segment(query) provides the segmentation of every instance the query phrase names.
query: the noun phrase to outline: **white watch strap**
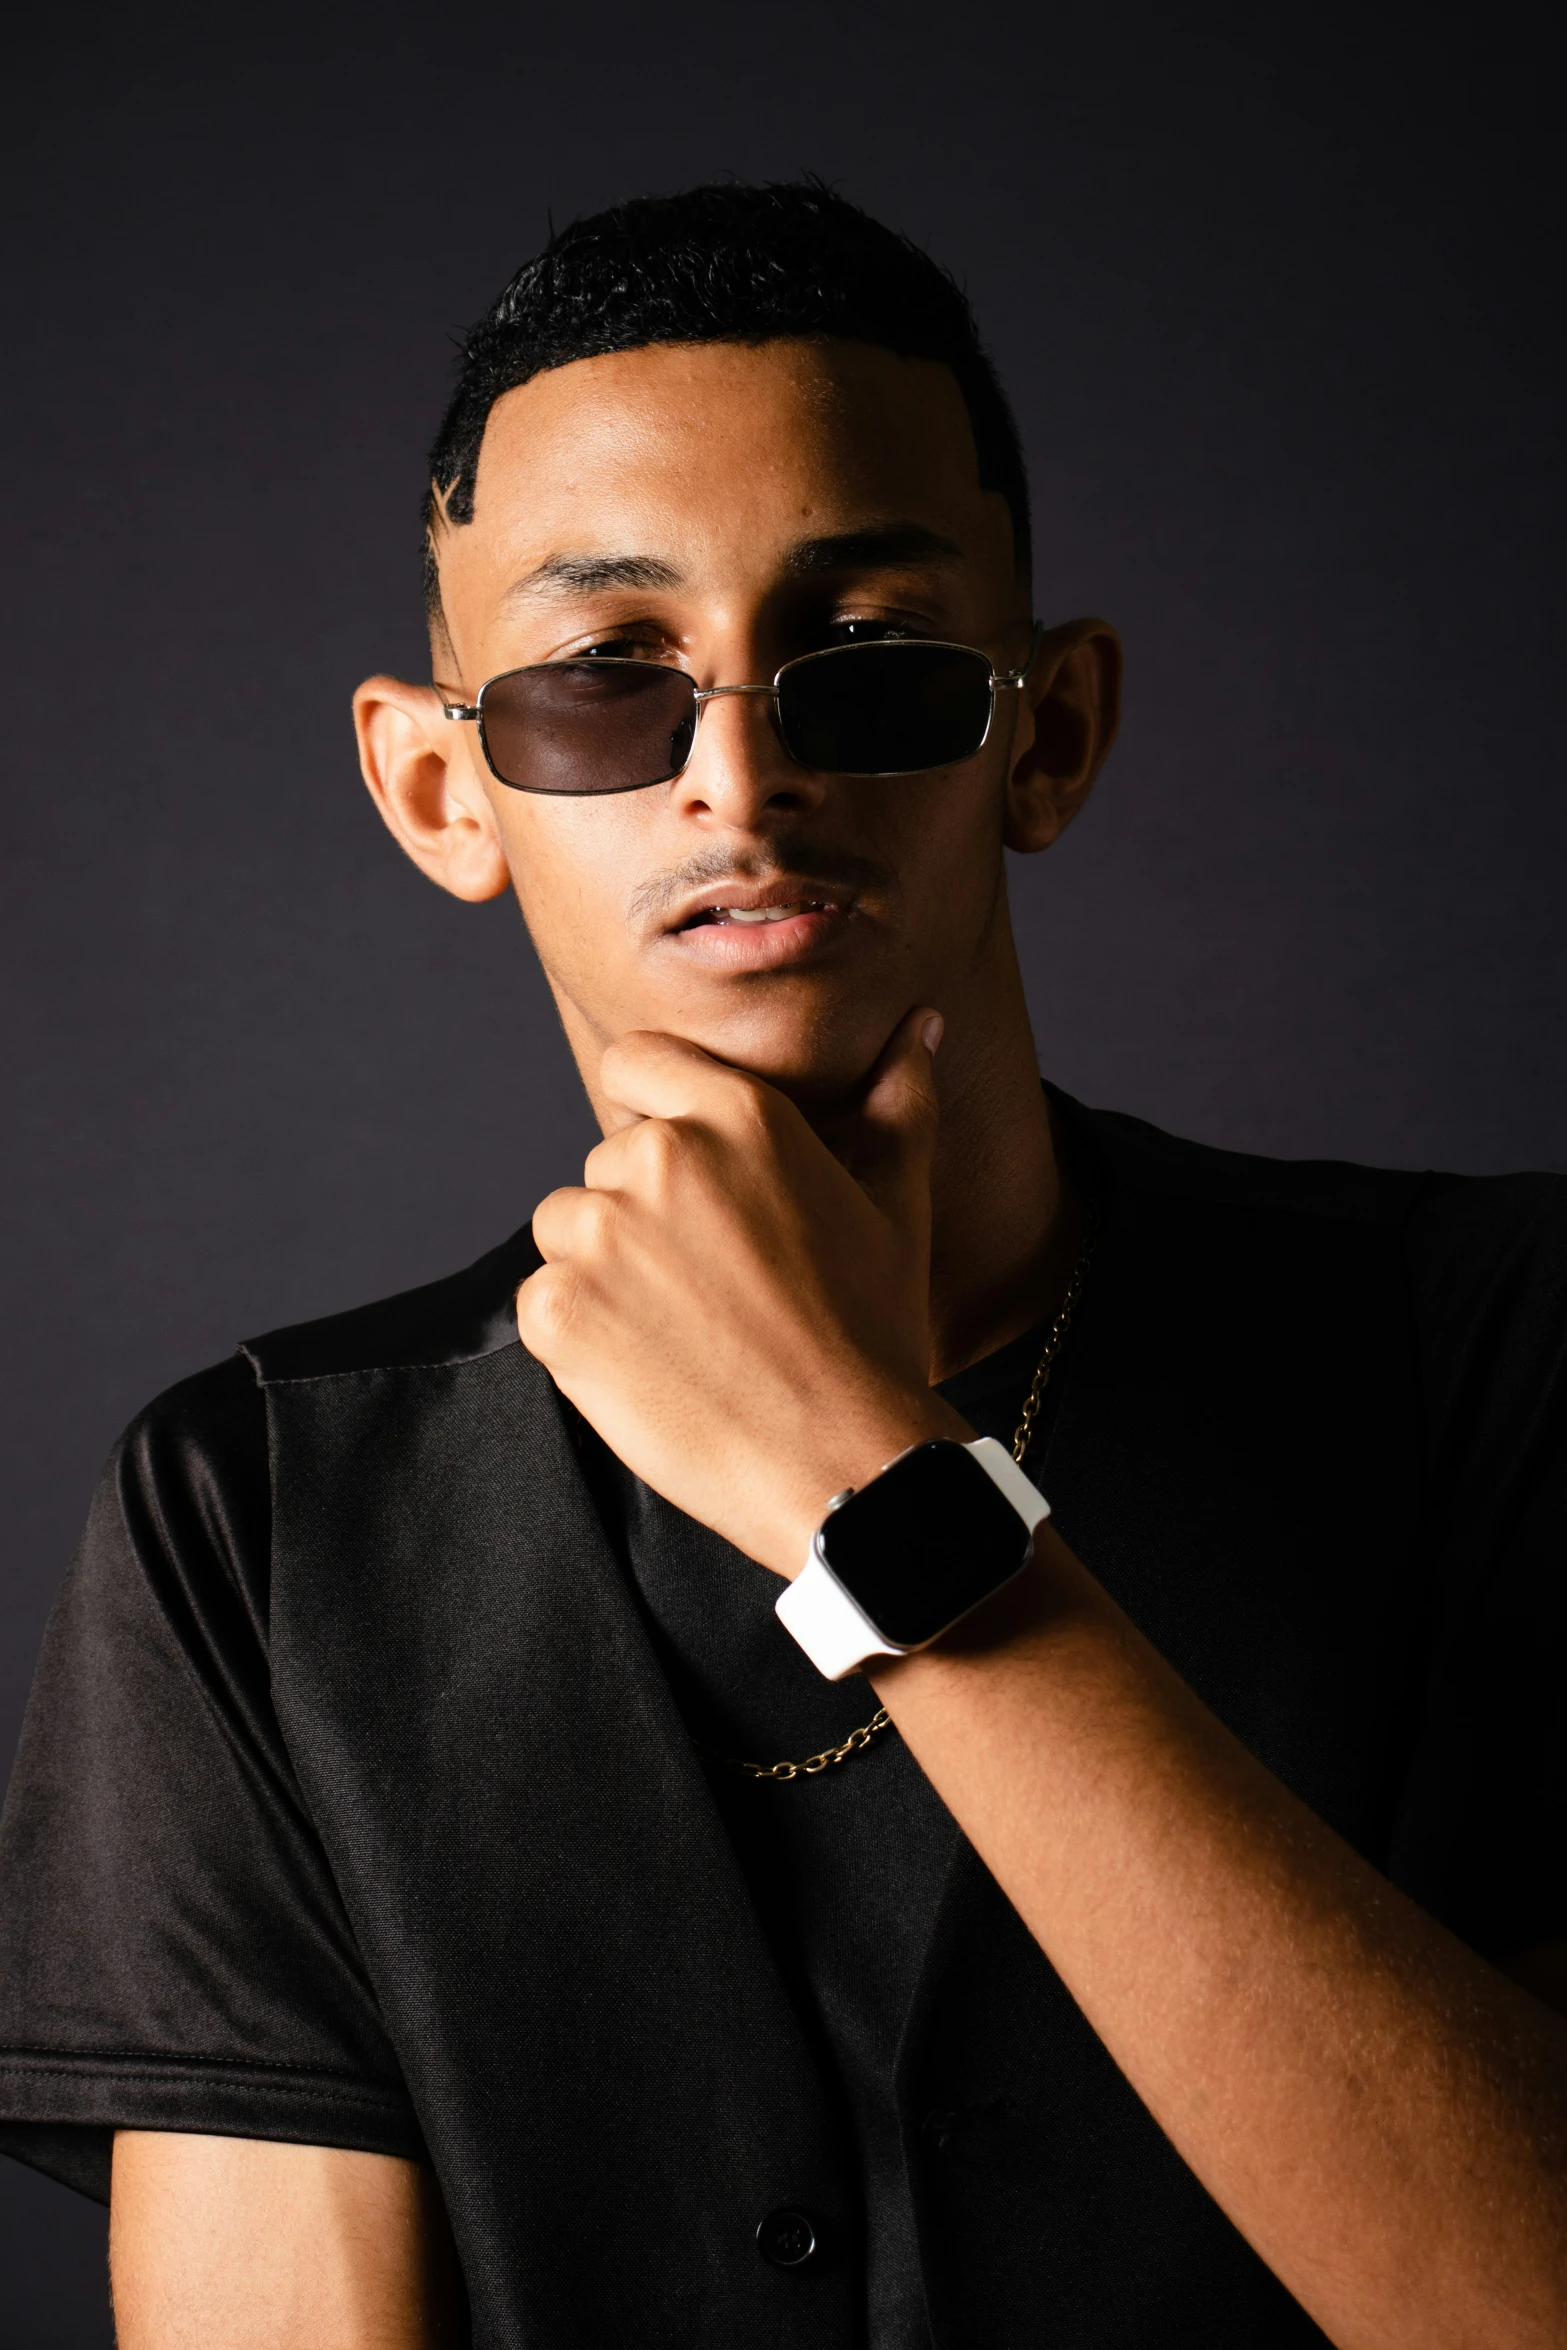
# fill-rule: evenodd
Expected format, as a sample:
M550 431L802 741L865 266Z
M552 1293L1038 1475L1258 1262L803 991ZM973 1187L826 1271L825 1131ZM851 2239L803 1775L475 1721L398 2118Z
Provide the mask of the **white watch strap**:
M872 1657L887 1657L901 1652L889 1647L821 1558L814 1541L805 1566L777 1600L774 1612L824 1678L838 1682Z
M871 1659L911 1653L888 1644L827 1566L814 1535L805 1566L776 1602L775 1613L820 1672L829 1680L840 1680ZM1049 1505L999 1442L983 1437L965 1446L1033 1533L1050 1514Z
M1032 1534L1050 1515L1050 1505L1015 1461L1006 1447L993 1438L980 1438L964 1447L987 1472L993 1482L1024 1520Z

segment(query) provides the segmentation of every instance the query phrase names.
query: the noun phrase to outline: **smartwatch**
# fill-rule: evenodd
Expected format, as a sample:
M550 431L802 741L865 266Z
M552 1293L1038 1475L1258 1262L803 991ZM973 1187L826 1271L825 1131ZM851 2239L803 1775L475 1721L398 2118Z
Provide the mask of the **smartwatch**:
M1050 1514L1047 1502L996 1439L982 1438L967 1444L943 1438L918 1444L898 1456L865 1487L836 1496L813 1538L805 1566L776 1602L776 1615L825 1677L839 1681L871 1659L908 1655L928 1646L1022 1571L1033 1554L1035 1530Z

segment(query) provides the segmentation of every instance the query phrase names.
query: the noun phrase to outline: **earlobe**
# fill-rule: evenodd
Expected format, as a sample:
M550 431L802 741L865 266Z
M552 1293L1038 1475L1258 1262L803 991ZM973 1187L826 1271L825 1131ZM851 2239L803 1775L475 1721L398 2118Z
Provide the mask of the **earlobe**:
M427 876L458 897L473 903L491 899L509 887L510 876L489 800L468 762L463 737L466 730L445 719L436 690L382 675L365 680L354 696L354 718L362 775L380 814L399 845Z
M1043 638L1027 691L1029 707L1020 726L1007 795L1004 834L1007 847L1025 853L1041 851L1051 845L1079 811L1113 743L1118 724L1122 659L1120 641L1110 624L1093 618L1066 623Z

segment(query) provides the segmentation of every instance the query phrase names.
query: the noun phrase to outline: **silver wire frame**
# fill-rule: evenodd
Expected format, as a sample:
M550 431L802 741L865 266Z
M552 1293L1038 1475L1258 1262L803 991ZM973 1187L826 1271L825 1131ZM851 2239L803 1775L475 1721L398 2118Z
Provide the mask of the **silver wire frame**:
M787 673L808 663L858 648L830 647L798 656L780 666L771 683L694 688L693 701L698 724L703 705L717 698L767 696L777 708L780 683ZM1016 671L1000 672L990 665L990 711L981 740L967 756L976 756L986 745L994 721L995 697L1002 690L1021 690L1030 674L1045 631L1044 623L1036 620L1028 658ZM485 681L474 704L441 701L443 718L453 722L482 722L484 697L491 687L530 669L542 670L582 665L565 661L522 665ZM947 640L909 638L876 641L919 644L934 650L955 650L989 661L982 649ZM653 788L657 783L675 780L689 764L695 748L696 728L693 724L692 748L681 768L643 784L617 787L620 791ZM506 788L529 790L537 787L511 785L494 767L481 726L480 738L487 765ZM568 792L546 791L539 796L616 796L612 791ZM853 771L870 779L890 778L911 770ZM615 661L602 666L639 666L643 664Z

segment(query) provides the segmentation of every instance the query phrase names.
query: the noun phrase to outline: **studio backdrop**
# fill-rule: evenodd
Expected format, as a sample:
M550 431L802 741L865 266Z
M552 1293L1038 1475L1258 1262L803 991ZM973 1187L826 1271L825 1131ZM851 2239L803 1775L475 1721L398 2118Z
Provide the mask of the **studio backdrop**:
M204 13L55 6L13 48L7 125L5 706L1 1005L7 1036L0 1750L8 1763L42 1626L108 1444L150 1394L256 1331L434 1277L482 1251L576 1170L592 1136L548 997L510 904L461 908L400 861L356 779L347 699L372 668L427 674L417 581L421 461L450 381L453 337L556 222L629 193L812 169L923 242L966 283L1016 404L1033 472L1039 614L1105 613L1123 629L1129 662L1125 732L1087 812L1058 848L1010 877L1043 1067L1075 1094L1232 1148L1477 1170L1567 1166L1559 298L1560 203L1548 12L1516 6L1291 10L1133 4L716 8L416 6ZM0 2162L0 2347L79 2350L108 2342L101 2212Z

